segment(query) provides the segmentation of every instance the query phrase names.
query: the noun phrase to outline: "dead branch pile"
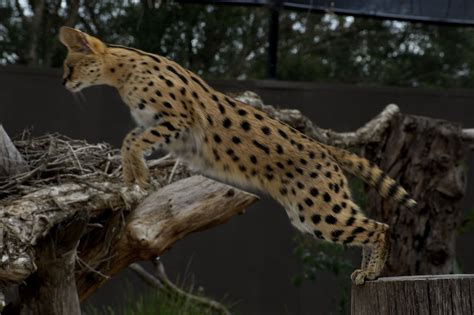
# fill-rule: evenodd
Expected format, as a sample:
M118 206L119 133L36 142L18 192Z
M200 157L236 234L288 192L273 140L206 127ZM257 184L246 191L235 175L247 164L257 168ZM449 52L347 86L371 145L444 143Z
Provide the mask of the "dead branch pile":
M107 143L90 144L83 140L72 139L60 134L49 134L34 138L28 130L13 139L13 143L18 151L27 163L27 170L10 177L0 177L0 207L24 195L42 188L70 183L80 183L107 182L117 184L121 183L121 167L119 150L113 148ZM156 180L154 183L155 187L161 187L166 184L167 173L171 173L170 166L174 165L174 159L167 159L159 161L160 168L156 168L157 161L151 163ZM176 173L189 176L189 172L184 165L179 165Z
M91 145L84 141L71 139L63 135L55 134L49 134L34 138L29 132L25 132L13 140L15 146L27 163L28 170L12 177L6 177L0 178L0 202L5 204L21 195L48 186L62 184L79 179L92 178L113 181L118 181L120 173L120 161L116 156L118 152L105 143Z

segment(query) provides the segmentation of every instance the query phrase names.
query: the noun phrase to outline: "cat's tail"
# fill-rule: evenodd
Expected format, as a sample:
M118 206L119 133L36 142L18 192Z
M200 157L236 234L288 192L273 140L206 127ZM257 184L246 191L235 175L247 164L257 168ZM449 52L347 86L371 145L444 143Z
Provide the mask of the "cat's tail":
M411 209L415 208L417 204L415 200L412 199L404 188L399 185L396 181L384 173L378 166L364 158L361 157L346 150L330 146L326 146L329 152L344 170L362 179L366 183L371 186L384 198L395 200L400 205Z

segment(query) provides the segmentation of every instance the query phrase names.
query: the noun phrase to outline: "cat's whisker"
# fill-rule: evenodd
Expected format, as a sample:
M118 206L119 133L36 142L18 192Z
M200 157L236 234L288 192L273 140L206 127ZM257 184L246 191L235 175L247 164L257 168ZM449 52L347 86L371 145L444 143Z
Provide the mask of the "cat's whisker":
M79 97L76 93L71 93L73 97L74 101L74 103L79 109L83 110L85 109Z
M77 94L79 98L81 101L82 107L83 105L82 109L86 109L84 108L86 107L88 102L83 92L82 91L78 91Z

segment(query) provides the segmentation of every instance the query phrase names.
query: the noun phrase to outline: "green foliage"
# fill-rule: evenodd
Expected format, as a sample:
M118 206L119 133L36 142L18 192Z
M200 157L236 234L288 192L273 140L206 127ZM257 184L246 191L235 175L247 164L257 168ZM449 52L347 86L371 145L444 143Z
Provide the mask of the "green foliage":
M129 284L122 299L120 306L113 306L108 305L100 307L87 307L83 314L88 315L153 315L157 314L164 315L213 315L218 314L215 310L208 308L185 297L167 293L162 291L152 289L143 294L137 296ZM188 288L187 292L203 296L202 292L192 292L192 288Z
M296 245L294 254L301 263L303 268L302 274L294 275L293 282L295 286L301 285L305 280L309 280L313 282L317 279L317 275L326 271L336 276L336 282L341 294L338 298L338 313L343 314L348 313L349 302L350 298L350 275L354 268L351 263L345 255L345 248L341 245L331 243L322 241L318 241L311 237L304 235L300 235L295 238Z
M466 215L463 221L460 226L459 226L457 231L459 236L460 235L461 235L474 230L474 207L468 210Z
M362 179L353 176L348 179L348 182L352 196L353 201L363 210L366 208L367 202L367 193L365 188L365 184Z
M264 78L267 58L268 9L264 7L185 4L172 1L118 1L44 0L44 8L38 10L38 1L19 1L19 7L12 1L0 0L0 65L13 63L40 66L60 66L66 50L57 42L57 33L60 26L66 24L75 26L108 42L132 46L148 51L162 54L208 78ZM460 26L445 26L349 17L301 11L282 10L280 20L278 78L286 80L418 86L471 87L474 82L474 72L470 69L474 63L474 29Z

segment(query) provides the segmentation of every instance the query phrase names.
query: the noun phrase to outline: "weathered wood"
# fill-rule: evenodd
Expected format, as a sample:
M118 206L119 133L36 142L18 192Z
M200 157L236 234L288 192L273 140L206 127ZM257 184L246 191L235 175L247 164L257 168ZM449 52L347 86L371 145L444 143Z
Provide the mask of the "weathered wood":
M452 122L424 117L405 115L396 115L392 121L388 133L381 142L375 142L364 147L364 155L370 160L376 163L390 176L396 179L409 192L419 204L414 211L396 207L388 200L384 200L373 190L369 189L367 204L369 215L391 226L391 252L383 273L384 276L418 275L423 274L448 274L453 272L455 257L456 232L463 215L462 201L465 193L466 177L466 168L463 162L467 150L463 140L463 132L461 126Z
M12 177L16 175L26 171L28 168L26 162L22 156L15 147L10 138L0 123L0 177Z
M461 275L454 275L418 276L380 278L375 281L370 281L361 286L352 285L351 311L351 315L406 315L410 314L425 315L469 315L474 314L474 275Z
M126 204L135 205L145 194L138 190L128 189L117 184L105 182L93 182L88 184L74 183L66 183L62 185L40 189L13 201L7 205L0 206L0 221L2 240L0 240L0 252L2 259L0 263L0 284L19 284L38 269L35 260L39 257L35 248L42 239L49 234L52 228L73 217L79 212L89 211L93 217L111 208L126 208Z
M19 287L19 291L21 303L20 308L20 314L64 314L77 315L81 314L80 303L78 297L74 272L77 253L76 248L81 237L85 229L89 218L87 211L79 211L71 218L60 223L54 227L47 236L39 241L35 250L37 271L28 277Z
M105 282L108 278L134 262L142 260L148 260L161 254L174 243L191 233L211 228L227 221L237 214L242 213L246 207L258 200L257 196L201 176L192 176L169 185L153 193L143 200L127 218L125 224L124 232L118 235L119 239L106 249L100 241L97 248L88 244L84 246L80 245L80 259L89 262L88 268L80 268L76 274L78 285L79 295L82 301L86 298ZM85 240L93 236L84 235Z

